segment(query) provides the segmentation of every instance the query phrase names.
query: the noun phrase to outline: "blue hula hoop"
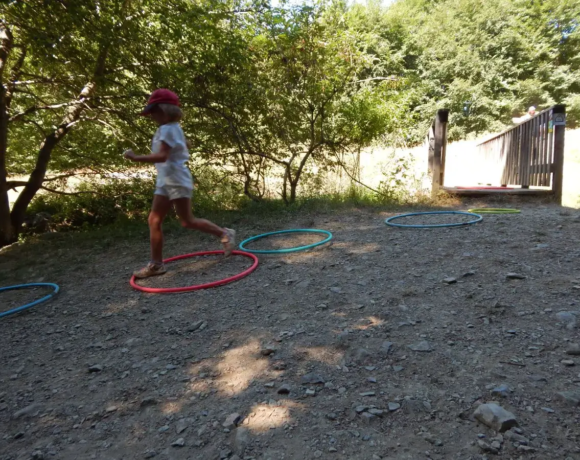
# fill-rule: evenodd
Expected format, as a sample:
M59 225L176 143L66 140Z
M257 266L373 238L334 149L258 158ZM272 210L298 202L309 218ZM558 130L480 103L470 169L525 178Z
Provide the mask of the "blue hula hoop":
M390 226L402 228L430 228L453 227L464 226L478 223L484 219L481 215L469 212L461 211L433 211L429 212L420 212L397 215L389 218L385 220L385 223ZM475 219L467 222L458 223L442 224L409 225L393 223L393 220L405 217L421 215L440 215L442 214L450 214L465 215L475 217Z
M256 254L277 254L288 253L306 250L329 242L333 237L332 233L325 230L313 229L293 229L289 230L284 230L266 233L249 238L240 243L239 248L244 251ZM245 245L262 238L269 236L280 234L285 234L288 233L320 233L328 236L324 240L303 246L273 250L252 250L245 247Z
M60 289L58 285L53 283L28 283L30 284L14 285L15 286L0 287L0 292L5 291L21 289L32 287L53 287L53 292L37 300L22 306L0 313L0 318L13 314L17 313L32 307L48 300L53 297L58 293Z

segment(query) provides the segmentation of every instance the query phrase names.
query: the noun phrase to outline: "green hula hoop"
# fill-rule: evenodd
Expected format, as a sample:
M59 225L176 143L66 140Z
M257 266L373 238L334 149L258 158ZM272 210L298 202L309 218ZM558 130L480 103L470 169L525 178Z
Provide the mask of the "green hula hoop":
M508 208L475 208L473 209L469 209L468 211L473 213L482 214L518 214L522 212L518 209Z
M313 229L293 229L289 230L285 230L266 233L249 238L240 243L239 248L244 251L255 254L279 254L295 252L306 250L329 242L333 237L332 233L325 230ZM285 234L288 233L317 233L326 235L327 237L323 240L308 245L274 250L252 250L245 247L249 243L265 237L280 234Z

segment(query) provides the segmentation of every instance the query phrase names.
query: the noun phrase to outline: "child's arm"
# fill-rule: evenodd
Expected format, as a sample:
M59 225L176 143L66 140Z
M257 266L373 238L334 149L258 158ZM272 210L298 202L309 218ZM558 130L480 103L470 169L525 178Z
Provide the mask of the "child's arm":
M169 157L170 151L169 145L164 142L161 142L160 152L147 155L137 155L130 149L124 152L124 158L137 162L152 163L162 163L166 162Z

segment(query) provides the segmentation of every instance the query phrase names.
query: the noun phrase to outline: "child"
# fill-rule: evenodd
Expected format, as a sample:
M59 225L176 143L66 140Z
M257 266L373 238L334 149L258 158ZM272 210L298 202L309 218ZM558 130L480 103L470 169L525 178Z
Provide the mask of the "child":
M183 226L189 228L212 234L220 238L223 245L225 258L230 255L235 245L235 230L222 228L207 220L193 217L191 210L191 199L193 188L192 176L186 164L189 154L185 137L179 123L183 115L179 105L179 100L176 94L166 89L157 89L151 95L146 106L141 115L150 117L159 126L152 141L151 155L137 155L130 149L124 153L125 158L136 162L155 163L157 171L156 188L151 211L148 220L150 230L151 260L147 266L133 273L136 278L145 278L166 273L162 256L163 242L162 223L171 207L174 207Z

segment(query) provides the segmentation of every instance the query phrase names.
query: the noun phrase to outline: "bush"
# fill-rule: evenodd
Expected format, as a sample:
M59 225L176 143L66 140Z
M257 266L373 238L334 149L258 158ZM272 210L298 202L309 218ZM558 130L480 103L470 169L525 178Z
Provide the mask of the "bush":
M51 193L37 195L31 204L28 211L31 216L30 221L40 214L50 214L50 225L53 230L77 229L89 226L98 226L111 224L120 221L131 221L145 218L150 208L154 187L154 181L150 179L134 179L128 180L114 179L110 182L105 184L83 183L76 188L72 194L63 195ZM27 230L34 232L34 227Z
M27 233L38 233L46 230L45 225L37 225L37 221L44 223L48 217L50 229L60 231L135 221L145 221L150 209L155 187L155 178L108 178L106 183L85 182L75 188L72 192L65 194L45 193L37 195L29 208L28 224L26 229ZM229 177L212 168L200 168L196 176L196 188L193 195L193 207L196 214L205 215L226 210L241 209L249 200L243 194L238 184Z

